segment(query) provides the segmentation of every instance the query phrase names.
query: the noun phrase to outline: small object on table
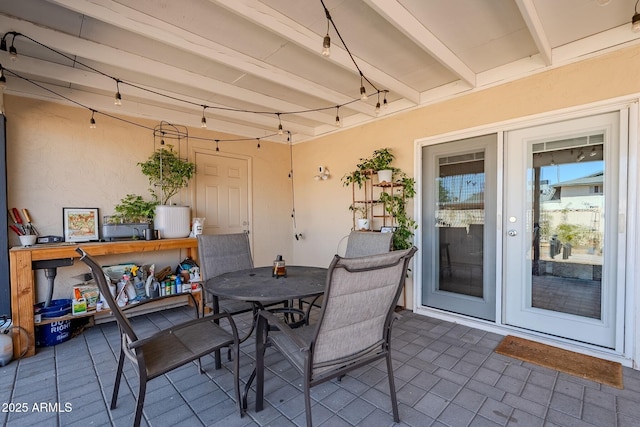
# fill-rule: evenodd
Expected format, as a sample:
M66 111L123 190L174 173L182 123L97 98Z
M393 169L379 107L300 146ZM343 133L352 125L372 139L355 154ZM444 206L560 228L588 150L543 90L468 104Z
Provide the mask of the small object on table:
M287 275L285 262L281 255L277 255L276 260L274 260L273 265L273 271L272 276L277 278L282 277L286 277Z

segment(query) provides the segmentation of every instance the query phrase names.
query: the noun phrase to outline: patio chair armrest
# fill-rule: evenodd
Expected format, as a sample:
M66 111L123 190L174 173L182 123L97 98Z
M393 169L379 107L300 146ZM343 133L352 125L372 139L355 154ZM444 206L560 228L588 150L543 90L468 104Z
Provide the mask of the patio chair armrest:
M263 310L258 312L258 322L261 324L266 321L270 327L275 327L282 333L292 340L295 345L302 351L308 349L308 343L301 339L297 333L295 333L293 329L283 321L272 313L266 310Z

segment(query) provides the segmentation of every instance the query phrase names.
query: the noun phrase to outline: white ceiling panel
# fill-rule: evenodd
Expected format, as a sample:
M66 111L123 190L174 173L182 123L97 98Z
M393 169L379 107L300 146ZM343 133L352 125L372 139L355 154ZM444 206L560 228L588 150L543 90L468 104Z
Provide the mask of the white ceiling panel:
M637 43L640 35L631 32L630 21L634 11L635 0L612 0L604 7L594 0L183 0L24 0L0 2L0 28L8 48L13 42L18 51L18 61L11 61L9 53L0 51L0 62L7 77L6 92L69 103L111 114L116 113L198 127L204 106L208 128L249 138L264 138L285 142L286 138L275 134L279 119L297 142L342 129L334 124L337 110L345 126L361 125L393 113L471 91L501 80L517 79L557 64L553 61L572 62L584 56ZM320 54L327 24L325 5L340 34L330 25L331 55L327 58ZM122 107L112 105L117 80L121 80ZM377 98L388 100L389 108L375 113ZM370 96L365 102L358 98L361 80Z

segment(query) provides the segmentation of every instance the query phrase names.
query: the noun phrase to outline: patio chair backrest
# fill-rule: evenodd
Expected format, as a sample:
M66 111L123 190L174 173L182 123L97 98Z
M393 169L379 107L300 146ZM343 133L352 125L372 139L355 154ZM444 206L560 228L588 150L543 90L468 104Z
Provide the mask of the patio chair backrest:
M374 255L389 252L391 248L393 233L388 233L361 231L352 231L349 235L345 255L346 258L350 258Z
M312 377L381 350L390 337L387 336L397 301L403 288L409 263L417 248L413 248L360 258L343 258L336 255L329 268L323 306L312 343Z
M237 233L233 234L207 235L202 234L198 235L198 250L201 273L205 280L225 273L235 271L253 268L253 262L250 247L249 238L247 233Z

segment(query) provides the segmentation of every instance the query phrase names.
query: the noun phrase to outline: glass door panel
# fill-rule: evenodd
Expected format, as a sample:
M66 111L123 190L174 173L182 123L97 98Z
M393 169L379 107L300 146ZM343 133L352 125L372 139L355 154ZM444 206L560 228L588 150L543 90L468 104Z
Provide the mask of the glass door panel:
M422 260L432 267L423 276L422 300L423 305L489 320L495 320L495 196L496 192L495 155L497 138L496 134L425 147L423 158L425 211L423 215L423 241L426 245Z

